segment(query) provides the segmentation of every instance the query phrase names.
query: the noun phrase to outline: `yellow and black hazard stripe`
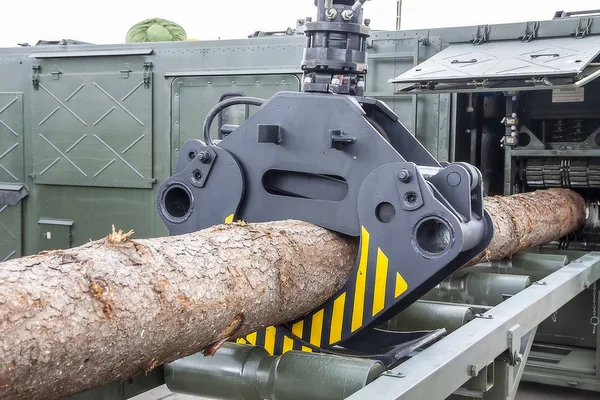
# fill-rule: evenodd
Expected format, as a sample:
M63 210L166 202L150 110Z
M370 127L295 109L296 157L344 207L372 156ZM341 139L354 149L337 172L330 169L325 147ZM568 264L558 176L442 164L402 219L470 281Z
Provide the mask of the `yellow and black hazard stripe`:
M312 351L332 346L343 341L368 324L392 303L408 290L408 284L400 273L390 267L388 258L382 249L370 243L370 235L365 227L361 227L360 253L354 274L346 284L344 288L322 306L303 318L284 327L268 327L238 339L238 343L250 344L264 347L270 354L279 355L291 350Z

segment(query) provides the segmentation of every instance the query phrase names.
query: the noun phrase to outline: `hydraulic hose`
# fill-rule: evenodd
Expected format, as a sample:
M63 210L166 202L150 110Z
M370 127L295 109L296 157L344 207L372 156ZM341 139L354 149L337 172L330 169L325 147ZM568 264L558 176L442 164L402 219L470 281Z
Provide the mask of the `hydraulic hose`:
M222 101L215 105L209 112L206 117L204 121L203 128L203 134L204 140L207 145L215 145L210 135L210 131L214 118L222 111L226 108L236 105L252 105L259 106L263 105L267 100L258 98L251 97L233 97Z

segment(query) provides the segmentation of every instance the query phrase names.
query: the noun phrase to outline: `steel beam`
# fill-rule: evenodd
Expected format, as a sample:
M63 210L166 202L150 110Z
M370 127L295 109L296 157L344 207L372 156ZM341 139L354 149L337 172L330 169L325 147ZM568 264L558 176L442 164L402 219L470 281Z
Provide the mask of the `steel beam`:
M505 301L402 364L386 373L348 398L350 400L369 400L375 398L379 400L416 399L445 399L510 347L509 334L523 336L595 281L600 280L600 252L589 253L574 261Z

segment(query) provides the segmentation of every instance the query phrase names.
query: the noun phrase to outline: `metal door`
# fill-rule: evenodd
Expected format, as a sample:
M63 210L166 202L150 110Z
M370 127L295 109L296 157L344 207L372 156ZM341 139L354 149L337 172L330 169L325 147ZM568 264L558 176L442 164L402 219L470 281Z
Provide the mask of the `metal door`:
M76 59L65 59L43 67L40 74L34 77L34 89L32 93L32 127L34 180L35 184L145 188L152 188L152 83L148 67L141 63L135 67L133 63L122 63L128 67L124 69L116 63L114 69L105 72L83 71L84 66L79 66Z
M22 200L27 195L23 185L24 177L23 144L23 97L21 93L0 93L0 263L10 258L20 257L22 253Z
M569 38L538 39L531 41L520 40L489 42L476 45L469 43L459 43L451 44L441 52L393 79L392 83L403 86L402 91L415 93L427 91L446 92L479 92L525 90L532 90L581 87L587 83L600 77L600 69L594 60L600 55L600 36L590 36L583 39Z
M178 150L188 139L202 139L202 128L205 116L226 95L243 95L267 99L279 91L300 91L301 87L300 80L295 74L256 74L254 75L208 76L196 77L179 77L174 79L172 87L172 148L174 149L172 157L172 167L173 169L178 155ZM244 106L233 106L229 112L225 111L223 115L235 120L226 123L239 122L256 111L257 107L249 107L247 113ZM218 137L217 131L219 119L215 118L211 131L214 139Z
M407 71L442 50L442 41L440 37L430 37L426 38L414 37L398 39L389 37L389 34L375 33L369 43L368 56L369 72L367 76L366 95L372 97L380 99L391 107L408 130L413 133L432 155L441 161L448 161L450 144L450 124L451 96L446 94L421 95L403 94L398 93L399 86L390 82L391 79Z

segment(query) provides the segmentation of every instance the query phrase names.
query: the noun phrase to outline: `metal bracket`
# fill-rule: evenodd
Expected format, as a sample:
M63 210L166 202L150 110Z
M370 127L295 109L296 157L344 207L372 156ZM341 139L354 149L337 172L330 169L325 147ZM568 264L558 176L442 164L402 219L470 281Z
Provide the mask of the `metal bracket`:
M342 130L337 129L335 130L331 130L329 131L331 138L331 148L334 148L341 151L343 147L354 144L356 143L357 139L356 137L345 134Z
M122 69L124 70L120 70L121 75L121 79L128 79L129 77L129 75L132 71L128 69Z
M143 80L145 88L149 88L150 87L151 75L151 70L153 65L151 61L145 61L143 65L144 69L143 74Z
M29 190L25 185L21 184L0 184L0 210L4 205L13 206L17 204L29 195Z
M521 336L519 333L521 326L517 324L510 328L507 335L508 344L509 360L510 365L515 366L522 361L522 356L520 352L521 344Z
M32 74L32 82L34 90L38 90L39 86L39 75L41 68L41 66L39 65L33 65L32 68L33 73Z
M520 38L523 42L529 42L536 38L537 38L538 31L539 27L539 22L537 21L530 21L526 23L525 31L524 35Z
M53 81L54 80L59 80L60 76L63 73L59 71L52 71L51 73Z
M218 156L212 148L207 147L198 152L193 151L189 152L188 157L192 160L189 165L195 164L195 167L191 169L189 167L185 170L190 170L188 177L189 182L194 186L198 188L203 188L208 178L215 161Z
M574 36L579 39L585 38L586 36L590 34L590 29L593 22L593 19L588 17L583 17L579 18L576 30Z
M477 27L477 31L474 40L471 42L475 45L478 45L482 43L487 42L489 38L489 34L491 29L489 25L480 25Z

